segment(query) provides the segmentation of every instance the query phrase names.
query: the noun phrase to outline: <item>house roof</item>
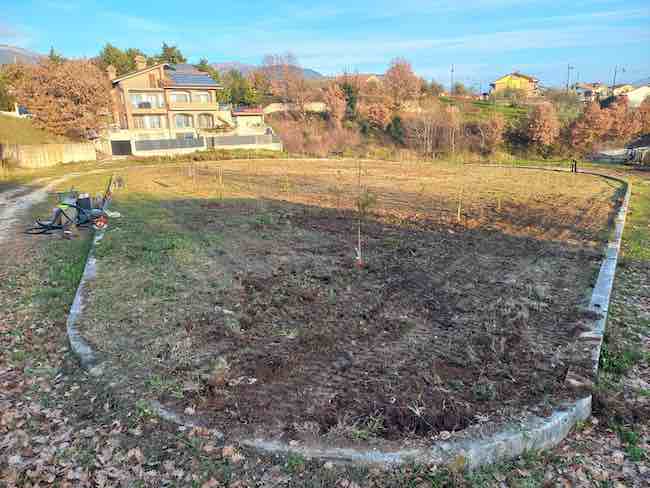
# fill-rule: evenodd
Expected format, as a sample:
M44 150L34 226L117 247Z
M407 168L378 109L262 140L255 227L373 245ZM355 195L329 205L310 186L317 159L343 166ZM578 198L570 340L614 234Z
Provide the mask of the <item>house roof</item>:
M118 83L124 80L140 74L148 72L157 69L161 66L168 66L168 63L161 63L146 68L142 70L137 70L123 75L110 81L114 84Z
M532 82L536 82L540 81L537 78L517 72L512 72L497 79L493 84L506 78L510 76L522 78L526 79Z
M152 71L161 67L164 67L168 79L165 86L172 87L193 87L216 88L221 88L221 85L212 79L207 73L199 71L193 66L189 64L181 64L171 65L167 63L162 63L146 68L128 73L112 80L112 83L115 84L138 75Z
M221 88L221 85L214 80L209 74L200 71L190 65L184 64L177 65L167 65L165 68L167 77L169 81L165 86L176 87L194 87L217 88Z
M232 110L232 116L257 116L265 114L261 107L241 107Z

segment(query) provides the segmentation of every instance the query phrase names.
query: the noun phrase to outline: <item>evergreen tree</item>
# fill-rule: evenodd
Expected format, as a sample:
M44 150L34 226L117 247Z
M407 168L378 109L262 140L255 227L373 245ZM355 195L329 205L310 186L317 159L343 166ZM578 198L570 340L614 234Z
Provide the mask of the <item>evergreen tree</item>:
M186 63L187 59L183 55L180 50L177 46L171 46L164 42L163 42L161 50L161 54L157 57L157 61L161 63L178 64Z
M105 70L109 65L115 67L118 77L135 69L135 63L125 52L109 43L107 43L100 52L99 57L101 68Z
M48 58L51 62L56 63L61 63L66 60L63 56L56 52L54 48L52 46L49 52L48 57Z
M358 97L359 97L358 89L351 83L348 81L344 81L340 87L343 92L346 101L346 105L345 118L352 120L356 118L357 114Z

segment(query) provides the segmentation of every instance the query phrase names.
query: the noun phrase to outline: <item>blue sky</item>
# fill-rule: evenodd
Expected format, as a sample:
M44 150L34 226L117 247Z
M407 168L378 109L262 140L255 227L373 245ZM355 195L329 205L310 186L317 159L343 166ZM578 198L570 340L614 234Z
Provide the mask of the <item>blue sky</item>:
M618 79L632 81L650 76L650 2L646 0L469 0L465 1L411 0L331 0L327 2L274 0L247 1L111 0L0 0L0 42L45 52L52 46L67 56L94 56L106 41L123 48L138 47L150 54L156 53L162 41L178 45L192 63L206 56L211 62L230 61L258 63L265 54L290 51L297 55L302 65L330 75L342 71L383 72L392 58L399 56L408 58L420 75L448 83L451 63L455 64L456 79L485 90L488 83L501 74L517 70L539 77L545 86L565 84L568 63L575 67L571 78L579 76L582 81L611 81L615 64L627 70Z

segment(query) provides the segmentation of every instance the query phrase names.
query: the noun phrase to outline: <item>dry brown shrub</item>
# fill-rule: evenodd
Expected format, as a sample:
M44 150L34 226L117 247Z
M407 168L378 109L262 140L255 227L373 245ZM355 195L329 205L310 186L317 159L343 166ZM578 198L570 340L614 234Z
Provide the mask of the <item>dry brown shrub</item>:
M553 105L549 103L543 103L535 107L532 112L528 121L527 132L528 139L534 146L550 146L556 141L560 134L560 123Z
M390 110L385 104L379 103L374 103L362 108L360 111L368 121L371 126L384 131L390 122Z
M272 122L275 131L281 138L287 151L291 153L296 153L321 157L326 157L333 154L340 154L355 148L360 144L361 140L359 132L353 129L340 127L333 127L321 120L314 119L300 120L293 120L289 118L286 118Z
M585 108L583 113L572 125L570 129L570 142L573 147L584 153L590 152L598 142L602 140L609 130L611 126L611 122L610 113L602 109L598 102L593 102Z
M93 63L87 60L68 60L60 62L45 61L36 65L15 64L5 68L5 72L13 93L20 105L26 106L33 115L34 124L55 134L77 137L86 137L90 131L97 132L106 125L110 111L110 83L106 75Z
M626 143L635 136L641 133L643 125L639 111L631 111L628 106L627 98L621 97L611 104L607 109L611 122L606 137L607 139Z

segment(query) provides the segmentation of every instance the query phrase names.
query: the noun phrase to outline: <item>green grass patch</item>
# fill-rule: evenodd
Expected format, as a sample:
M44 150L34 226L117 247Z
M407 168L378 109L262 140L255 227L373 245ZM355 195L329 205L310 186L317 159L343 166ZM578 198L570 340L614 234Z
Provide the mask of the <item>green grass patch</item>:
M606 337L605 342L603 343L600 360L600 368L601 372L611 374L617 376L621 376L628 372L632 367L644 359L643 352L637 349L625 348L621 350L617 348L613 348Z
M33 144L56 143L67 142L66 138L49 133L46 131L35 127L30 119L24 118L16 118L4 115L0 115L0 143L11 144Z
M297 453L289 452L285 466L288 473L295 474L304 471L306 466L306 462L305 458L301 455Z
M41 305L42 309L47 311L48 315L55 319L62 319L66 317L75 295L76 290L83 273L91 242L91 234L83 234L74 240L51 240L44 255L44 279L33 291L32 299Z
M633 260L646 262L650 261L650 188L649 180L634 180L632 190L632 197L628 214L626 228L624 236L623 255L626 260Z
M642 439L639 433L623 425L616 424L612 426L618 435L625 451L632 462L640 462L648 458L648 454L644 448L640 446Z
M439 97L439 101L446 105L458 106L461 110L462 117L467 121L477 121L486 120L495 115L501 115L506 121L515 122L527 116L528 112L528 107L522 106L513 106L509 104L499 103L495 103L494 101L484 100L467 101L455 99L448 97Z

